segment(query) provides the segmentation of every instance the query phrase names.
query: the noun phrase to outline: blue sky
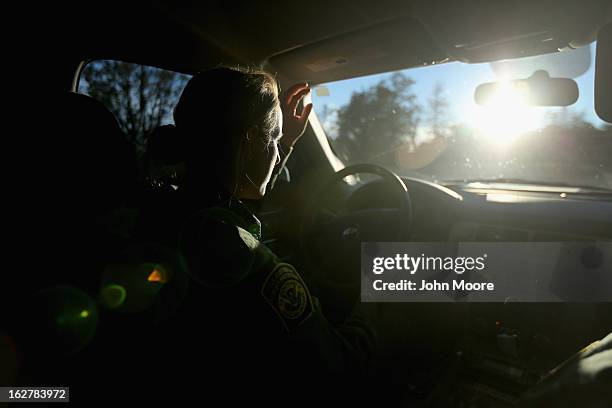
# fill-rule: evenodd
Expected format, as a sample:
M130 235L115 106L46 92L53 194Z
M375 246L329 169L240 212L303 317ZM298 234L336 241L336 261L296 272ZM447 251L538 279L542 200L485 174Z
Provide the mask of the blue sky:
M449 111L450 121L454 123L469 123L468 117L473 110L479 109L473 100L474 89L483 82L495 81L502 78L495 73L509 63L498 64L494 67L490 63L472 64L454 62L435 66L415 68L403 71L416 82L413 88L419 104L425 107L436 82L441 82L445 88L445 94L449 102ZM578 84L580 96L577 102L567 109L576 112L583 112L585 119L600 128L604 123L595 114L593 104L593 92L595 43L576 51L568 51L543 57L526 58L521 61L512 60L511 64L517 69L510 75L514 78L526 77L536 69L546 67L551 75L573 77ZM353 92L365 89L388 77L391 73L386 73L325 84L329 91L329 96L317 96L316 88L312 95L315 111L320 113L323 106L338 107L348 103ZM561 108L539 107L528 108L537 115L544 117L546 113L557 111ZM575 62L581 59L581 63Z

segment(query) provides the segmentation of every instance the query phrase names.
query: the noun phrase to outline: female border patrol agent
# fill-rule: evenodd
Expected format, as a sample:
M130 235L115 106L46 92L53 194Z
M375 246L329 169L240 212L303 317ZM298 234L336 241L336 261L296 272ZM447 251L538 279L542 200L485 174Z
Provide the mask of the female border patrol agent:
M175 127L166 128L164 146L172 157L179 157L186 167L184 179L175 196L172 212L178 238L178 249L192 281L189 294L167 332L180 341L180 346L172 346L175 358L207 369L207 389L224 390L231 385L241 392L231 394L233 399L243 399L247 389L270 401L289 397L295 402L326 390L339 395L345 391L355 395L354 381L365 378L370 366L374 341L373 331L355 314L335 328L325 317L319 304L300 275L292 265L281 262L261 241L261 224L240 200L262 198L273 176L275 167L280 171L292 149L304 131L313 104L297 109L301 100L310 90L306 83L297 84L279 97L277 83L271 75L262 71L223 67L196 74L186 86L174 111Z

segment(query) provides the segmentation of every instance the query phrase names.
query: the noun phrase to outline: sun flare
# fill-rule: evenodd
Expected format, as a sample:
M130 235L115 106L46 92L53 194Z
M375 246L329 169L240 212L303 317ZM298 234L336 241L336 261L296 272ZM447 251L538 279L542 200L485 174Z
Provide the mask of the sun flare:
M543 125L543 114L536 108L529 105L529 87L516 86L504 81L484 106L474 106L469 118L469 122L479 135L501 147L507 146L518 136L526 132L535 130Z

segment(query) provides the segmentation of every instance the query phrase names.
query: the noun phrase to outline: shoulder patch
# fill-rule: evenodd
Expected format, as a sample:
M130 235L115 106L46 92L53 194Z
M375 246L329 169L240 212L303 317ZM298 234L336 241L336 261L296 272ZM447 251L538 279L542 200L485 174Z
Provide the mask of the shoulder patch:
M280 318L285 328L289 332L301 325L313 312L314 308L312 298L307 287L301 277L292 265L285 263L278 263L266 278L262 287L262 295Z

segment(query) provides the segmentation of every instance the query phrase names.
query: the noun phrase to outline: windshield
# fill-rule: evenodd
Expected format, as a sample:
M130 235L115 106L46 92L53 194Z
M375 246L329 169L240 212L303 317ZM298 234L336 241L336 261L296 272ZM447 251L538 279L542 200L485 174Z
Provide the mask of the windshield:
M313 94L315 111L335 152L347 165L366 162L380 164L404 176L420 177L439 182L514 179L526 182L612 188L612 127L599 119L595 114L593 102L594 61L595 47L592 45L548 55L489 63L470 64L455 62L357 78L324 84L315 88ZM545 70L553 77L573 78L577 82L580 95L576 103L567 107L532 107L510 97L492 106L479 106L474 101L474 90L480 83L530 77L537 70Z

